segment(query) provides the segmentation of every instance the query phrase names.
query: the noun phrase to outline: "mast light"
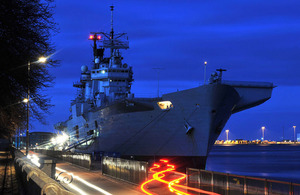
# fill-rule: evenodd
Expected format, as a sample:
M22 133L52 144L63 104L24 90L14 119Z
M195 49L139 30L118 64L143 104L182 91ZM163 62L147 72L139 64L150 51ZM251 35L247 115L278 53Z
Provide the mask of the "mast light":
M101 38L101 36L99 35L96 36L96 33L95 35L91 35L89 36L89 40L100 40Z

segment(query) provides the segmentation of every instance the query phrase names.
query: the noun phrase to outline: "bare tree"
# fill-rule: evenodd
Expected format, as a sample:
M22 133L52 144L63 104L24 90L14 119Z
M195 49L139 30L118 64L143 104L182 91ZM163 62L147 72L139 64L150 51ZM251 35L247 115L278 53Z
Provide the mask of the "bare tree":
M57 63L53 61L48 62L44 65L33 63L41 56L50 56L54 51L54 47L51 43L51 37L57 30L53 17L54 9L53 0L1 0L0 3L0 95L0 137L8 137L14 134L17 128L22 128L26 123L26 105L22 102L27 96L28 86L30 90L30 116L34 117L42 122L46 122L43 119L44 113L48 111L50 106L50 102L49 98L44 96L41 92L51 85L53 81L53 77L48 73L48 67L55 66ZM32 64L28 76L28 61Z

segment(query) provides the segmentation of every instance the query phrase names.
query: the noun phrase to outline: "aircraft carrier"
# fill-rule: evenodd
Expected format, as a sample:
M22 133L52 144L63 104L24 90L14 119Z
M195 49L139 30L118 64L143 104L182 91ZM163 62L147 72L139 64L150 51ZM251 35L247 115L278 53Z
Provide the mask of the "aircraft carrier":
M211 148L231 115L258 105L270 99L274 84L265 82L234 82L222 80L223 69L218 69L217 72L212 73L208 83L198 87L166 94L156 98L136 98L131 92L131 87L133 80L133 72L132 67L124 63L120 50L129 48L128 38L125 33L115 33L113 26L113 6L111 6L111 29L109 33L101 32L92 32L89 38L93 43L93 63L90 69L86 66L81 66L81 80L72 85L78 89L77 97L71 102L71 116L65 121L55 124L56 129L66 132L70 137L69 141L63 150L71 150L84 153L116 153L125 158L132 158L140 160L146 160L164 157L180 162L185 166L200 168L205 168L206 158Z

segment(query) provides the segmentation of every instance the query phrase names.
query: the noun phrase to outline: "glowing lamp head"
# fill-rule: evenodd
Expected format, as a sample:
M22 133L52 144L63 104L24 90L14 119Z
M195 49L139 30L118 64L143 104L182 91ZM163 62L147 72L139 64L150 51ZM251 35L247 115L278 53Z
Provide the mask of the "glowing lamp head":
M29 102L29 99L25 98L23 100L24 104L25 103Z
M47 58L45 57L40 57L38 61L41 63L45 63L47 60Z
M91 40L95 39L94 38L94 35L90 35L89 38Z
M261 129L264 130L265 130L265 126L262 126Z
M101 38L100 34L99 36L98 34L97 39L100 40Z
M206 62L205 60L204 65L207 65L207 61Z

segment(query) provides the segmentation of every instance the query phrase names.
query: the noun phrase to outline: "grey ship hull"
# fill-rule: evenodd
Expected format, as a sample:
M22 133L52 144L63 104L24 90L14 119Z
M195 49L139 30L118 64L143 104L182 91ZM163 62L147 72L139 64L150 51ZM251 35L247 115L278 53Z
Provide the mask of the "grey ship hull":
M185 166L204 168L207 156L215 141L218 137L230 116L234 113L258 105L262 103L270 98L273 87L272 83L239 83L235 84L212 84L167 94L158 99L145 99L137 98L116 102L109 106L84 112L84 110L73 112L72 118L65 122L64 128L70 135L74 135L74 127L77 126L81 135L85 135L90 130L96 130L98 135L91 145L81 150L79 148L75 149L78 152L90 153L95 152L115 152L120 154L124 157L129 157L137 159L150 159L162 157L174 158L177 160L183 160L187 163ZM156 103L160 101L171 101L173 105L172 109L162 110ZM188 133L186 129L191 129Z

